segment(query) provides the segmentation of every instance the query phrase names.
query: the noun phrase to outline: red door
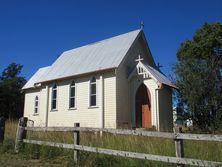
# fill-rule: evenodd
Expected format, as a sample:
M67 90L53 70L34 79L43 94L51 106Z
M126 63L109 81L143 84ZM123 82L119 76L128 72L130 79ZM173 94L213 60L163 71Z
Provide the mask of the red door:
M142 106L142 127L145 128L151 128L152 124L151 126L151 113L149 107L149 105L147 104L143 105Z
M149 91L145 85L143 83L138 89L136 95L136 127L139 128L151 128L152 126L151 117L150 104Z

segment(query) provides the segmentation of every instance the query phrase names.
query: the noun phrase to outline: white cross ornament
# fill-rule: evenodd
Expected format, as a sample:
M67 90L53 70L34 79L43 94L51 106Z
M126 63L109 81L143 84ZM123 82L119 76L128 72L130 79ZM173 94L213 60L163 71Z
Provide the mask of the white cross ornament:
M140 62L145 59L141 58L141 56L139 54L138 59L134 60L137 62Z

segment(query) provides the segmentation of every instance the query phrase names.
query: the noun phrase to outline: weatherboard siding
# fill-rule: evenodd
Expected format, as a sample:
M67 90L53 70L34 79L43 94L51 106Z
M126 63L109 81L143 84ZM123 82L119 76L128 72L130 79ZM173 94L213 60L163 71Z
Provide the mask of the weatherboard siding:
M104 76L104 111L105 109L104 116L105 120L104 121L105 128L116 128L116 76L113 76L112 74L108 74Z
M116 90L117 104L117 110L116 108L117 116L116 114L117 126L119 128L125 128L130 126L130 116L129 109L130 111L129 104L129 84L127 80L127 76L125 72L125 68L124 67L120 67L117 72Z
M173 129L173 116L172 99L172 89L170 87L163 85L163 87L162 88L158 90L158 94L159 114L159 125L160 131L172 131Z
M48 116L48 126L73 126L75 122L80 123L80 126L85 127L98 127L98 128L102 126L102 98L101 100L102 92L102 81L103 79L104 101L104 124L105 128L116 128L116 96L115 92L116 88L116 78L113 71L109 73L103 74L101 78L100 75L95 75L96 79L97 89L97 107L89 107L89 100L90 80L92 76L90 76L56 82L57 86L57 106L56 110L51 110L52 90L53 82L49 86L49 93ZM47 96L46 87L41 89L33 89L26 92L25 99L26 97L25 104L24 115L35 122L35 126L45 126L46 108ZM76 105L74 109L69 109L69 94L70 84L73 80L75 81L76 91ZM38 95L40 100L39 103L39 114L34 116L34 100L36 95Z
M51 126L55 125L60 126L74 126L75 121L76 122L80 123L80 126L85 127L100 127L100 116L99 118L100 112L100 106L94 107L96 108L90 108L89 110L89 81L92 77L84 77L86 78L77 79L75 80L76 84L76 108L74 109L69 109L69 85L71 81L72 80L63 82L59 85L58 100L59 104L58 107L58 111L54 112L51 112L49 117L49 121L51 124ZM98 88L100 86L97 77L97 94L98 94ZM98 95L97 96L97 101L99 105L98 99L99 99ZM62 117L62 121L58 120Z
M39 89L28 90L25 95L24 112L24 117L28 117L29 119L34 121L34 126L45 126L45 109L46 111L45 104L45 90ZM34 114L34 110L35 98L37 96L39 97L39 101L38 114Z

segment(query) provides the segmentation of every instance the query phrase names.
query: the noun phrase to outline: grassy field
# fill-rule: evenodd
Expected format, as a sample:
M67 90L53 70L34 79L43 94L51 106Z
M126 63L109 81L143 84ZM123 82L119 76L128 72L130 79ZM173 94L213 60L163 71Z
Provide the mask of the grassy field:
M1 166L44 166L74 166L73 157L73 151L66 149L32 145L30 144L25 144L19 154L15 154L13 150L16 131L17 122L9 121L6 124L5 140L3 145L0 145L0 158ZM80 140L80 144L90 146L96 146L104 148L109 148L118 150L122 150L160 155L175 156L175 152L174 141L169 139L145 137L104 134L101 138L99 134L89 133L81 133ZM99 166L103 167L124 166L130 167L151 166L175 166L174 164L170 164L151 161L139 160L128 158L123 158L92 153L85 152L81 152L80 157L80 166L92 167ZM222 161L222 143L217 142L195 141L190 141L186 140L184 143L185 149L185 157L216 161ZM73 143L73 134L65 132L28 132L27 137L30 139L68 143Z

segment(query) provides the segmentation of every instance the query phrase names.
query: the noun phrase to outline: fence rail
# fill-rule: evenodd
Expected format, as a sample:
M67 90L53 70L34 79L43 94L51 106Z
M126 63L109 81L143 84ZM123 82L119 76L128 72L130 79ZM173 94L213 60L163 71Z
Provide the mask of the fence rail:
M217 141L222 141L222 135L198 134L189 134L181 133L181 129L177 127L174 129L174 133L159 132L140 130L115 129L88 128L84 127L80 127L80 123L75 123L73 127L27 127L27 119L24 118L19 121L16 140L15 151L19 152L19 146L23 143L42 145L72 149L74 150L74 160L77 164L79 160L79 151L84 151L97 153L117 156L133 158L142 159L147 160L158 161L177 164L177 166L191 165L198 166L222 166L222 162L210 161L188 158L184 158L183 145L183 140L194 140ZM93 147L88 146L80 145L80 132L84 132L82 131L89 132L104 132L113 134L124 135L130 135L152 137L156 137L172 139L175 141L175 149L176 157L149 154L124 151ZM72 144L59 143L44 141L28 140L25 135L27 131L36 131L51 132L49 131L58 132L74 132L74 143Z
M113 134L126 135L144 136L149 137L157 137L173 139L195 140L212 141L222 141L222 135L203 134L199 134L181 133L174 133L160 132L150 131L138 130L118 129L96 128L80 127L26 127L25 129L29 131L45 131L64 132L72 132L76 131L93 132L104 132Z
M180 158L167 156L155 155L142 153L138 153L125 151L116 150L93 147L92 147L81 145L68 144L51 142L42 141L30 140L24 139L24 143L34 144L41 145L56 147L63 148L72 149L76 150L83 151L98 153L109 155L119 156L124 157L135 158L139 159L157 161L171 163L191 165L200 166L217 166L222 165L222 163L220 162L209 161L192 159L190 158Z

